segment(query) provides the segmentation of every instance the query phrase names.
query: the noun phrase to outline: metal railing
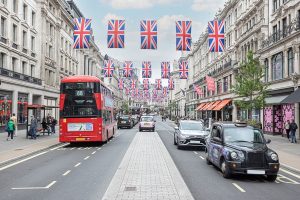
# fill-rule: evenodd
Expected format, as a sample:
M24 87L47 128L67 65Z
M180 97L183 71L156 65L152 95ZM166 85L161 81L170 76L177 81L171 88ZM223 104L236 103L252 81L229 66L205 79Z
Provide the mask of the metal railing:
M39 85L42 85L42 80L37 78L32 77L27 75L12 71L4 68L0 68L0 75L11 78L24 81Z

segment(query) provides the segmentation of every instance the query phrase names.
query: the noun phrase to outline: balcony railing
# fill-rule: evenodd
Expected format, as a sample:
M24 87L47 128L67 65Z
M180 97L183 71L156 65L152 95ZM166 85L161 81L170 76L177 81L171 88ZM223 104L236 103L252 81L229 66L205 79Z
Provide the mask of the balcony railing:
M42 80L37 78L36 78L26 75L16 72L3 68L0 68L0 75L7 77L8 77L19 80L28 82L39 85L42 85Z
M300 16L299 16L292 20L292 22L287 26L283 27L283 29L281 30L279 30L270 35L267 39L262 42L262 48L265 48L270 47L275 44L279 42L283 39L295 33L300 31Z

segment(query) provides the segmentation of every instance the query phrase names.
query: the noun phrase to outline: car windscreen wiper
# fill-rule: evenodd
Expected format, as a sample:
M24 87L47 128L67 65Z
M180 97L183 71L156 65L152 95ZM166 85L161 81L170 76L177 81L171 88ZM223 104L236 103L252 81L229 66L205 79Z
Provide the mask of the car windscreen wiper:
M253 144L254 143L261 143L263 142L250 141L241 140L238 140L234 141L231 142L244 142Z

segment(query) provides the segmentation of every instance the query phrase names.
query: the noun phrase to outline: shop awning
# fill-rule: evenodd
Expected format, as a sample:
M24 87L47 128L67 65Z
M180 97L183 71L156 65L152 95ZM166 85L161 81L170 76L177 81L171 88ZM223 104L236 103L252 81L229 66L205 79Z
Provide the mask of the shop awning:
M275 104L281 104L281 102L288 96L286 95L284 96L273 96L265 98L265 103L268 104L274 105Z
M300 89L297 89L297 90L288 96L283 100L280 102L284 104L289 104L296 103L300 102Z
M202 109L207 106L209 103L210 102L205 102L207 103L203 103L203 105L198 111L204 110Z
M222 100L214 109L213 107L213 110L218 111L224 108L227 104L231 102L231 99L224 99L226 100Z
M223 101L217 101L213 102L213 104L209 106L208 106L206 110L213 110L213 108L215 108L218 104L222 102Z
M199 104L197 108L195 110L197 111L201 109L205 104L206 106L206 103L202 103L200 104Z
M214 102L210 102L200 110L208 110L208 108L214 104Z

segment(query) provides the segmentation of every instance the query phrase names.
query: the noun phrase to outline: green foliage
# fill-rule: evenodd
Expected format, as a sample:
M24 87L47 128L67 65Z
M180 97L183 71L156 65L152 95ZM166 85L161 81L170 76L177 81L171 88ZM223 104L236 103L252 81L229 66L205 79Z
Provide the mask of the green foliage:
M235 78L236 82L235 86L233 86L233 90L238 97L244 99L235 101L237 106L244 110L250 110L250 113L254 109L261 109L265 104L265 99L267 95L266 91L268 86L269 85L262 81L264 77L264 73L265 67L261 65L258 59L253 59L253 53L250 51L247 56L247 62L242 64L238 70L235 74ZM253 117L250 115L251 119Z
M122 111L126 113L123 114L129 114L129 106L127 101L123 102L123 103L121 107Z

